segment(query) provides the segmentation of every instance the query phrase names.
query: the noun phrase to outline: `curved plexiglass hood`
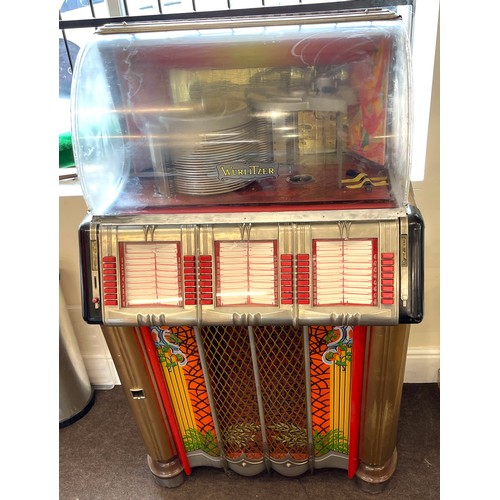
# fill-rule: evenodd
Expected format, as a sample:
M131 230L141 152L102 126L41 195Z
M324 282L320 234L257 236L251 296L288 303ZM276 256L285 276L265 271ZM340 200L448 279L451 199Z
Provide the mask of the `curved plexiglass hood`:
M409 43L403 22L398 19L336 21L314 16L306 22L300 16L285 22L267 19L244 26L233 18L230 24L172 26L167 24L109 25L98 31L79 55L73 79L72 100L73 140L78 172L87 206L93 214L166 213L359 209L404 207L408 200L409 179L410 107Z

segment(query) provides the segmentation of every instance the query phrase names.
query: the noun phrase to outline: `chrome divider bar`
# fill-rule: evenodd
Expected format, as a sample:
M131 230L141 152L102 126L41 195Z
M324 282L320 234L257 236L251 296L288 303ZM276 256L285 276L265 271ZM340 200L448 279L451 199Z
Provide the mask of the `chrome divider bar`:
M303 340L304 362L306 393L306 410L307 432L307 444L309 467L310 471L314 472L314 455L315 457L312 429L312 409L311 386L311 380L310 373L311 369L310 365L309 346L309 326L303 326Z
M259 418L261 426L261 430L263 446L264 463L268 472L271 472L271 465L269 459L269 449L266 428L264 410L259 374L254 332L253 327L249 326L248 328L249 340L250 345L252 362L254 374L258 407Z
M193 326L200 359L200 362L205 381L207 393L216 435L218 447L223 467L226 472L228 471L228 467L224 450L222 436L219 424L211 386L208 374L209 373L204 350L200 329L198 326Z

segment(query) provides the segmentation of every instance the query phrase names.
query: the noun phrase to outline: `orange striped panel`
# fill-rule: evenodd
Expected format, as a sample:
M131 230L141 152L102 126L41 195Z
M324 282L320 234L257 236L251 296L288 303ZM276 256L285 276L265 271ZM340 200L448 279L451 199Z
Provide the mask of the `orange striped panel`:
M186 451L201 449L212 455L218 454L214 425L194 331L192 327L174 327L162 326L161 328L153 327L151 329L158 355L162 365L165 379L181 434L185 443Z
M351 359L352 327L311 326L309 330L311 373L312 429L316 455L322 455L330 451L348 454L348 448L351 389Z

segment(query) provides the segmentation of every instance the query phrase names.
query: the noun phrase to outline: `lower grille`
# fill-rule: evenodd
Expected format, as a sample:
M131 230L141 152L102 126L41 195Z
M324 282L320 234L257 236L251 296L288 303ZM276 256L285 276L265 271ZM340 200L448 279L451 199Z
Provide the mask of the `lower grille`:
M288 475L298 475L309 468L330 467L347 468L347 457L349 450L349 425L350 421L352 328L319 326L296 328L289 326L206 326L199 329L188 327L155 327L151 329L186 451L195 465L234 466L240 472L248 476L270 467Z
M257 327L253 329L220 326L202 328L203 345L208 367L208 373L225 453L228 459L235 458L260 459L266 456L272 459L282 459L288 455L297 459L307 459L306 391L302 334L300 330L284 327Z

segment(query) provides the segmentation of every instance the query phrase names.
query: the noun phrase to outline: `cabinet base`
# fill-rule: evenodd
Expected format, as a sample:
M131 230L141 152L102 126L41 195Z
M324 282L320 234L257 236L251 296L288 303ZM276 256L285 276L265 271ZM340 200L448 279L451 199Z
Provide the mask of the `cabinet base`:
M375 494L381 493L385 488L395 471L397 463L397 450L395 448L394 452L387 462L381 466L372 466L361 463L360 464L356 473L356 482L360 489L368 493Z

